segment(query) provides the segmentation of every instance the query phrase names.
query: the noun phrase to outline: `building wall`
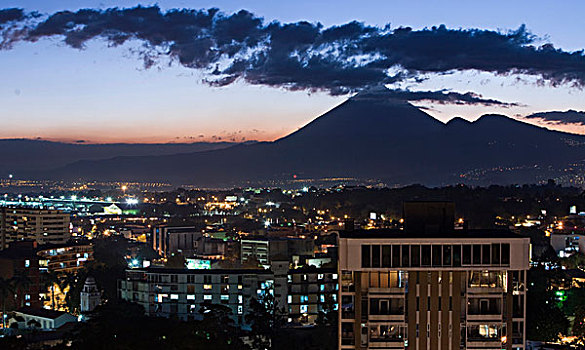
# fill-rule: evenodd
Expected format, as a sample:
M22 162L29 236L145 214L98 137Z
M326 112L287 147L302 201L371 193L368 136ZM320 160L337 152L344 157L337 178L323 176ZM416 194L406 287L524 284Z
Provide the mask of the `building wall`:
M338 275L336 269L295 269L288 272L288 294L287 299L289 318L289 322L305 325L316 324L319 312L331 306L335 310L338 306Z
M199 310L203 303L221 304L230 307L235 323L241 325L245 324L244 316L247 312L251 298L258 299L266 293L274 293L274 276L266 270L185 270L179 269L175 271L159 272L147 272L143 270L128 270L127 279L119 282L119 294L122 299L139 303L145 308L147 314L151 316L177 317L184 320L191 319L196 319L200 317Z

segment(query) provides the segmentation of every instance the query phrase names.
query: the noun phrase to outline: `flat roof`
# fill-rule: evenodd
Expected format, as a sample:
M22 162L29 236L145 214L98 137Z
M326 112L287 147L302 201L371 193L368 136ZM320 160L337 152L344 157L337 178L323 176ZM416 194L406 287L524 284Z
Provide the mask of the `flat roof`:
M178 268L156 267L147 267L149 268L129 269L125 270L128 272L156 273L169 274L271 274L273 273L270 269L252 268L221 269L196 269Z
M419 233L396 229L355 229L357 230L343 231L339 231L339 238L358 239L396 239L400 238L404 239L415 238L461 238L459 239L483 238L487 239L494 238L523 238L525 237L506 229L468 229L454 230L450 232L438 233Z

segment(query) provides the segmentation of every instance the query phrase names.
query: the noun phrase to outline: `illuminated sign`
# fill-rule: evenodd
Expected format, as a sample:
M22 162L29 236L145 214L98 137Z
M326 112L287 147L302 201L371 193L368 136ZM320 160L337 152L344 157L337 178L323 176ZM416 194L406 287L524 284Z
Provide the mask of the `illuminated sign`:
M187 264L186 265L187 269L211 269L211 261L209 260L199 259L195 259L187 258L189 259L185 259Z

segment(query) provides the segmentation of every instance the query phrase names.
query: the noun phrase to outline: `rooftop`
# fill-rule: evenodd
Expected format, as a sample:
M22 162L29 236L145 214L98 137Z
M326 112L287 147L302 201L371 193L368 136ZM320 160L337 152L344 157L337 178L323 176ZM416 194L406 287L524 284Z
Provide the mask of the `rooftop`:
M360 239L366 239L370 238L375 239L381 239L385 238L392 239L401 238L405 239L410 238L449 238L472 239L483 238L487 239L494 238L522 238L524 237L506 229L469 229L455 230L442 233L423 233L409 232L398 229L372 229L368 230L364 229L355 229L357 230L345 231L339 231L339 238Z
M259 268L252 268L218 269L196 269L178 268L156 267L147 267L149 268L133 269L129 269L125 271L130 272L154 273L163 274L228 274L272 274L271 270Z
M51 310L47 309L30 307L25 307L18 309L17 312L28 315L45 318L50 319L55 319L63 315L67 314L66 312L62 311Z

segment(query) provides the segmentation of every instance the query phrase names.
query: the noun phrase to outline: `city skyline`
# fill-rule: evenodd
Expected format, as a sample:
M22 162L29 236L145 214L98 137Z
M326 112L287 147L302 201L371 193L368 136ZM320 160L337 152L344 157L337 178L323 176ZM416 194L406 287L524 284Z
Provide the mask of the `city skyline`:
M102 36L83 42L83 49L73 48L63 42L63 36L50 36L4 43L0 52L0 73L5 78L0 98L3 110L0 138L38 138L71 142L82 141L92 143L115 142L172 142L274 140L296 130L328 110L346 100L355 90L332 96L327 88L303 85L291 91L289 86L250 83L245 76L240 76L234 83L221 87L214 87L201 82L208 77L202 70L182 65L175 59L164 57L148 69L143 65L139 51L143 48L137 39L114 48ZM393 30L402 26L410 26L416 31L444 24L449 32L471 29L509 34L525 24L528 31L536 36L535 47L551 42L559 51L559 55L582 49L578 34L584 26L576 17L582 4L573 3L560 8L552 8L544 2L535 2L529 10L515 3L505 10L499 4L447 6L443 8L428 3L419 9L403 4L373 3L357 8L348 2L343 3L333 12L326 3L297 2L280 6L255 1L245 2L219 1L194 4L182 1L160 1L158 5L162 14L174 8L208 9L215 6L228 17L242 8L263 19L264 27L274 21L285 24L306 20L312 24L322 23L322 30L357 20L381 30L389 22ZM581 87L583 57L579 53L572 55L576 65L570 75L550 80L550 71L531 75L514 73L517 67L509 66L497 75L489 70L454 68L436 73L422 72L410 79L398 80L390 88L412 91L452 92L487 100L485 104L469 104L469 99L450 104L422 101L415 101L435 118L445 122L457 116L473 121L485 113L499 113L518 118L542 111L585 110ZM128 8L136 6L138 2L82 1L36 3L32 1L6 1L1 8L21 7L27 15L37 10L42 16L27 19L35 23L61 10ZM584 124L541 124L551 128L585 134ZM140 3L148 7L154 3ZM525 120L534 123L539 120Z

